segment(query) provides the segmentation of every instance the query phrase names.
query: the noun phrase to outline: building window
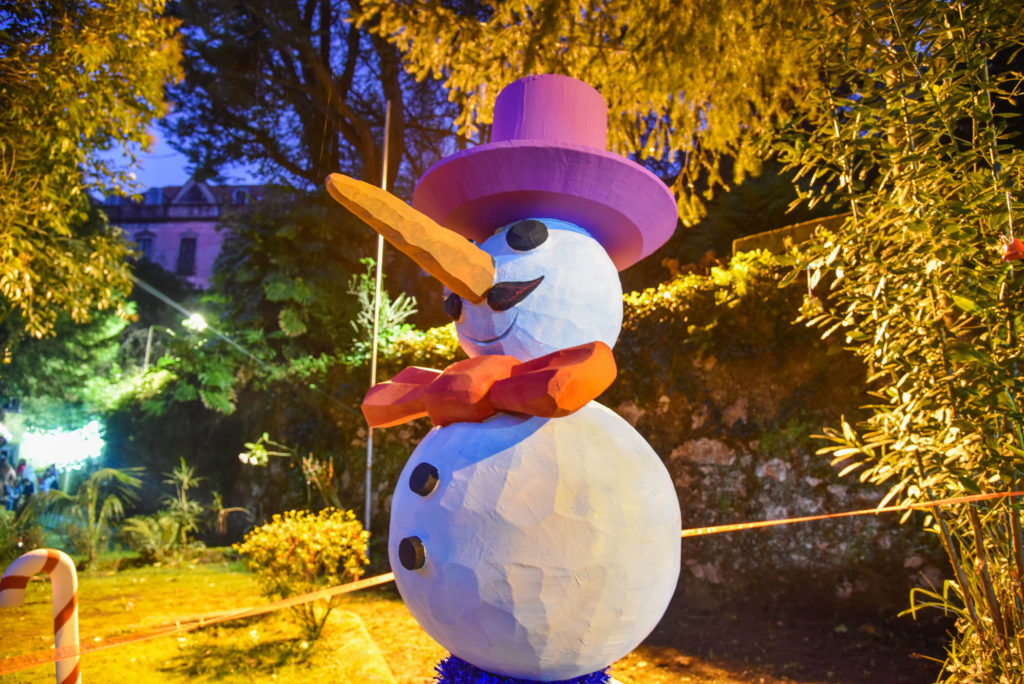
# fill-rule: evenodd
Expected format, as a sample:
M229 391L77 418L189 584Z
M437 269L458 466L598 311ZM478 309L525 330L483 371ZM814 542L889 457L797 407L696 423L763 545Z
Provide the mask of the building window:
M233 192L232 199L232 203L238 205L244 205L248 204L249 200L249 195L247 191L243 189L237 189Z
M151 188L146 191L144 198L144 205L163 205L163 189L158 187L156 188Z
M180 243L176 273L183 276L190 276L195 275L196 237L183 237Z
M152 261L152 251L153 235L147 232L144 232L137 235L135 239L139 252L141 252L142 258L147 261Z

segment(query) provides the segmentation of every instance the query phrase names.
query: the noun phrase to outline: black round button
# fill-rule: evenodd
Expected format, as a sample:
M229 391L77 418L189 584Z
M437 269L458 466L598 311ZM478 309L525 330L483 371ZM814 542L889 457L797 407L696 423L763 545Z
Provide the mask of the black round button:
M425 563L425 548L422 541L417 537L413 536L402 539L398 548L399 560L403 567L408 570L417 570L423 567Z
M410 476L409 482L409 486L412 491L417 494L424 497L428 495L435 490L439 481L439 473L436 467L428 463L421 463L415 467Z

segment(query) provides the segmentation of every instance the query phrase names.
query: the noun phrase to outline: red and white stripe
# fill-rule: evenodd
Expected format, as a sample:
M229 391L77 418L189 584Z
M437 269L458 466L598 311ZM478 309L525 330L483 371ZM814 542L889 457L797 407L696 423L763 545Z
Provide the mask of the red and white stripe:
M77 601L77 577L74 563L68 555L56 549L37 549L21 556L8 567L0 581L0 607L15 607L23 601L26 587L31 577L39 572L50 575L52 590L55 645L58 652L66 648L73 651L74 655L56 661L56 680L58 684L81 684L81 677L78 652L79 640Z

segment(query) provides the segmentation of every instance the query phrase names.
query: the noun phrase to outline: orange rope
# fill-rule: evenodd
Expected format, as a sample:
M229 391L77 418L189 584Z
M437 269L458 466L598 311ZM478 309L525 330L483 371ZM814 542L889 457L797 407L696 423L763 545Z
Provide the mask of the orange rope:
M730 532L771 527L806 522L864 515L927 509L947 505L962 504L1007 497L1024 497L1024 491L1012 491L964 496L919 503L880 507L835 513L782 519L693 528L682 530L681 537L685 538Z

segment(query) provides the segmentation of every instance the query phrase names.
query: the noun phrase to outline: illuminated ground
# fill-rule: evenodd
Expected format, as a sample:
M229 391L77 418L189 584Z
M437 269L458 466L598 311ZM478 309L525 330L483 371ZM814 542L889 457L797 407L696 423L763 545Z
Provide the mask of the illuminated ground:
M283 614L229 623L176 637L168 637L86 654L82 661L83 681L139 684L180 681L265 682L328 682L425 684L430 681L433 664L444 655L443 649L419 629L393 590L385 588L351 596L339 611L317 648L303 647ZM936 642L886 625L862 623L838 624L760 615L688 615L674 606L649 641L617 664L612 673L625 684L657 684L673 682L838 682L934 682L936 665L909 655L916 650L935 650ZM262 604L253 576L235 565L220 562L176 568L157 567L90 573L81 578L80 601L83 644L97 644L115 635L148 630L191 616ZM0 612L1 656L10 656L42 649L52 643L49 588L42 580L30 583L26 605ZM6 683L51 681L53 666L41 666L4 677Z

